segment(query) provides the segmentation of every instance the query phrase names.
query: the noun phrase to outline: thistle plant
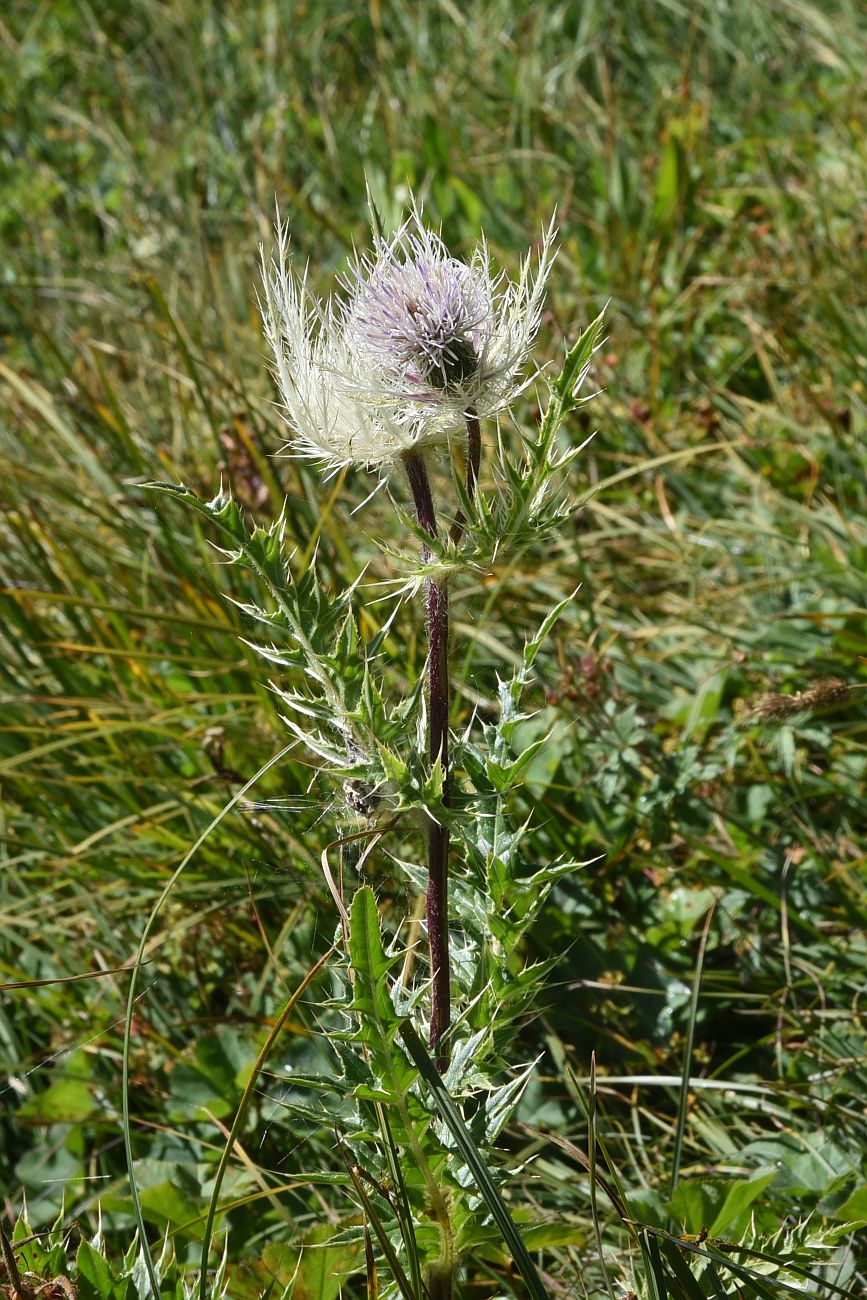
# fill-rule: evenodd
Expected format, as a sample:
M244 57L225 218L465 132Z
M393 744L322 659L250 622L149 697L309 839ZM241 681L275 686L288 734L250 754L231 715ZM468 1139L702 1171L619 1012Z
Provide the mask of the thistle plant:
M297 282L287 261L285 230L278 226L278 259L263 265L265 333L274 354L276 376L293 447L334 467L353 463L405 470L419 526L434 543L438 538L438 523L426 458L432 448L448 445L457 430L466 427L466 496L473 500L481 456L480 420L508 408L526 384L524 373L538 326L553 242L553 223L544 235L535 275L528 255L515 282L494 271L484 242L468 264L455 259L416 209L390 241L377 234L372 254L356 258L343 282L344 296L327 307L310 295L304 280ZM430 1045L444 1066L449 1056L443 1038L450 1023L448 908L449 829L445 820L429 812L427 836L427 918L431 976ZM428 745L430 765L440 771L443 808L451 807L448 724L450 707L448 584L445 576L432 571L426 582L428 645ZM459 542L464 518L460 514L449 531L452 543ZM421 557L429 565L432 551L426 542Z
M515 970L513 958L555 881L577 864L526 861L527 826L511 824L510 800L543 740L519 746L522 700L542 643L570 598L552 607L484 716L455 737L450 733L449 603L465 576L493 575L504 559L543 544L574 507L563 478L579 453L565 426L601 338L601 318L587 327L553 380L530 365L555 238L550 226L512 280L496 269L483 242L466 263L453 257L416 208L392 239L377 232L371 253L355 258L331 301L322 302L289 263L286 227L278 225L275 254L263 260L262 315L291 450L318 461L326 475L348 465L377 473L394 498L412 501L413 515L398 511L414 549L391 553L411 574L403 588L423 596L428 641L424 673L402 697L388 687L387 627L365 642L357 619L358 584L336 594L325 591L313 562L300 574L283 548L283 522L251 530L225 492L205 503L183 488L171 488L217 526L226 558L251 570L264 589L263 600L241 607L263 632L255 646L282 677L273 682L291 732L318 760L345 802L347 824L376 804L376 817L362 832L425 899L427 978L414 977L418 955L399 942L399 924L384 936L373 891L363 884L349 898L329 872L338 913L331 1000L320 1009L334 1070L306 1078L294 1073L290 1103L299 1118L321 1126L324 1105L343 1152L349 1184L392 1279L387 1295L447 1300L467 1259L502 1260L503 1243L533 1296L547 1293L492 1172L491 1152L531 1073L508 1059L516 1022L531 1009L546 974L544 967ZM486 438L483 423L507 411L534 378L548 389L547 408L535 433L517 436L512 451L498 426ZM425 826L425 863L402 852L408 812Z

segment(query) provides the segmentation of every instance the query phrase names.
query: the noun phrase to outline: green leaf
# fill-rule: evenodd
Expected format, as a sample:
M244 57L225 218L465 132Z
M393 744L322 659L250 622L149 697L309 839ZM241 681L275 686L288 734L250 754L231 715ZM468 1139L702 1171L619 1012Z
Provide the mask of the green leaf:
M770 1172L751 1179L737 1179L729 1189L722 1205L713 1222L708 1226L710 1235L714 1236L724 1233L737 1239L748 1221L750 1208L763 1192L776 1179L776 1171Z
M684 176L685 161L683 148L679 140L672 132L664 143L657 176L655 192L654 214L658 223L663 226L669 224L678 212L685 183Z
M525 643L522 659L524 672L528 674L532 668L538 653L554 626L568 607L572 604L578 589L577 587L573 592L555 605L549 612L543 620L534 636Z
M704 1178L700 1181L681 1182L668 1202L668 1209L672 1217L687 1232L695 1234L708 1227L716 1218L726 1197L726 1187L721 1179ZM644 1214L644 1221L661 1227L664 1222L664 1214L657 1218ZM640 1210L644 1210L642 1197L633 1198Z
M145 1218L162 1229L168 1225L176 1230L183 1228L186 1235L200 1239L204 1231L201 1210L201 1203L185 1193L171 1180L141 1190L140 1197L142 1209Z
M846 1200L834 1213L833 1217L845 1223L860 1221L867 1223L867 1184L864 1184L854 1190Z
M85 1053L75 1052L56 1070L59 1076L44 1090L27 1101L18 1111L19 1120L34 1124L78 1124L89 1118L94 1112L95 1104L90 1085L91 1068Z
M589 371L593 354L601 344L604 316L604 310L597 317L583 332L567 354L560 375L553 381L553 388L558 400L550 405L543 421L543 433L549 420L556 419L557 425L564 415L577 404L577 393Z
M78 1272L77 1289L79 1300L122 1300L127 1291L127 1282L116 1283L109 1265L105 1258L88 1241L84 1240L80 1243L76 1258Z
M859 1154L856 1149L846 1149L838 1142L831 1141L820 1131L812 1135L791 1132L760 1138L742 1147L741 1155L767 1168L772 1165L777 1168L778 1190L784 1188L790 1194L806 1191L822 1194L842 1175L861 1173Z
M328 1243L335 1233L332 1225L325 1225L309 1233L302 1246L292 1294L293 1300L336 1300L341 1292L341 1285L345 1274L360 1266L360 1251L345 1243L335 1247Z

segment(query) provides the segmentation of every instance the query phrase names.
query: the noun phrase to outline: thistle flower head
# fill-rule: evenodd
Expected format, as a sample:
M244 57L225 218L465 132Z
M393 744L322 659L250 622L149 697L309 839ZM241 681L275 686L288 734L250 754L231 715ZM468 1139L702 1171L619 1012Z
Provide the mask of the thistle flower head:
M288 265L286 228L277 223L278 254L263 266L263 319L292 447L335 468L350 463L385 465L423 446L443 445L468 416L489 417L507 408L528 383L523 374L538 327L551 256L553 226L546 231L535 275L528 254L514 282L494 270L484 241L466 264L452 257L439 236L425 227L418 208L391 240L376 239L372 253L355 259L334 300L324 305Z
M447 255L436 238L425 231L421 237L412 235L391 245L380 241L376 257L360 260L353 269L355 282L347 281L351 297L344 311L346 329L357 360L373 370L378 393L385 386L398 401L438 403L444 394L455 392L476 377L493 328L493 306L488 284L465 264Z
M553 225L544 234L537 272L532 276L530 256L523 261L517 282L494 270L484 240L466 264L452 257L439 235L425 227L419 208L414 208L411 216L390 241L378 237L372 253L356 260L343 284L348 296L342 305L343 327L354 369L351 387L360 402L393 410L399 419L419 420L446 433L460 426L468 414L489 417L507 408L526 385L523 373L539 324L546 280L552 259Z

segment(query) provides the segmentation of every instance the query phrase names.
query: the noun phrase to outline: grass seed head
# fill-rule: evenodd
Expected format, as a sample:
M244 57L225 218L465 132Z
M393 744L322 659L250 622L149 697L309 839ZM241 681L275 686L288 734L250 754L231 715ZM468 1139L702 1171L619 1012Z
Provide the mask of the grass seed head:
M749 712L748 717L761 722L781 722L799 714L815 714L838 706L848 698L851 689L842 679L828 678L819 680L806 690L790 695L771 693L762 696Z

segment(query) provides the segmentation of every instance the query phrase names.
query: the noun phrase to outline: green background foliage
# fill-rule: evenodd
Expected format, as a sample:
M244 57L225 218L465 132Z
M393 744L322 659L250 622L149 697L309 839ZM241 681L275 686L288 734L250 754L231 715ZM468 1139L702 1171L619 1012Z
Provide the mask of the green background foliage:
M866 26L862 5L706 0L697 4L18 3L0 17L0 1182L10 1230L25 1201L30 1227L77 1229L21 1248L20 1266L46 1277L71 1268L82 1296L141 1294L125 1168L119 1078L128 971L151 907L192 845L228 801L288 741L242 608L262 598L254 577L213 550L214 529L143 486L149 479L183 481L207 501L221 480L247 515L266 528L284 508L295 573L316 568L326 590L405 578L395 555L409 544L384 493L350 514L374 483L361 473L324 484L284 444L253 300L257 244L269 245L275 202L323 292L367 233L365 182L392 223L410 186L457 253L485 232L500 263L511 269L556 208L561 230L538 354L557 369L571 342L609 300L606 340L587 388L600 395L567 416L564 451L599 431L575 463L578 505L551 543L462 583L454 610L455 726L492 721L498 681L554 604L580 588L539 652L518 730L522 747L546 737L525 773L513 813L531 816L530 857L589 863L558 882L512 961L552 964L537 1014L512 1029L514 1064L539 1059L517 1116L501 1136L511 1211L550 1284L674 1296L859 1293L867 1263L852 1226L867 1221L864 984L865 696L761 726L748 710L765 693L865 682ZM333 941L335 906L323 885L320 856L339 831L341 799L300 747L269 771L199 848L163 906L146 951L131 1025L131 1141L165 1294L180 1294L201 1250L213 1181L245 1085L260 1071L222 1182L211 1261L234 1298L365 1294L358 1198L330 1131L289 1107L312 1099L292 1083L329 1068L313 995L290 1014L268 1059L259 1058L287 998ZM408 824L363 864L386 924L394 928L416 905L390 857L420 862L421 836ZM425 653L418 613L407 603L387 630L388 686L398 700L418 677ZM504 1250L479 1248L482 1294L521 1293ZM362 634L377 638L392 609L355 592ZM539 413L532 390L515 416L527 427Z

